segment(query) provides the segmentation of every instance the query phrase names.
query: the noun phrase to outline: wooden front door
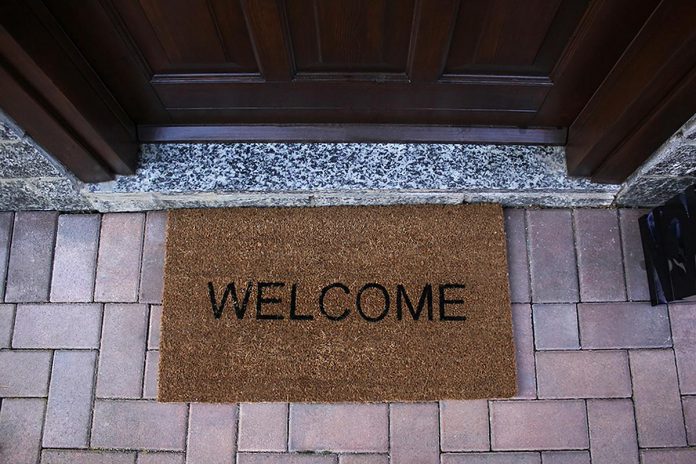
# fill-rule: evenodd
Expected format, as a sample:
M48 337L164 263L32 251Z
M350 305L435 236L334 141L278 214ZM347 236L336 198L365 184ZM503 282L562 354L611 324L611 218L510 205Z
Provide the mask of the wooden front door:
M4 0L0 14L4 30L3 68L30 93L46 94L31 72L45 75L79 115L73 114L49 92L50 111L77 121L82 143L99 156L103 174L89 174L73 160L66 163L85 179L132 170L134 142L227 140L326 141L421 141L568 144L569 165L573 173L612 182L624 179L648 153L621 155L621 145L674 91L693 96L693 68L696 50L694 27L696 2L681 0L238 0ZM665 137L694 112L693 99L670 106L671 119L650 125ZM3 95L0 104L13 108L20 104ZM38 71L22 61L23 57L33 61Z

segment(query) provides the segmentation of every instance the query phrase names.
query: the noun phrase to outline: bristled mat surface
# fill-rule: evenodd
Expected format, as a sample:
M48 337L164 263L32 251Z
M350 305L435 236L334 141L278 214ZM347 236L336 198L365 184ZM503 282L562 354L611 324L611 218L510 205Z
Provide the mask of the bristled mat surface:
M335 402L342 401L411 401L510 397L515 394L515 367L502 210L499 205L201 209L170 211L167 238L159 382L159 401L253 402L257 401Z

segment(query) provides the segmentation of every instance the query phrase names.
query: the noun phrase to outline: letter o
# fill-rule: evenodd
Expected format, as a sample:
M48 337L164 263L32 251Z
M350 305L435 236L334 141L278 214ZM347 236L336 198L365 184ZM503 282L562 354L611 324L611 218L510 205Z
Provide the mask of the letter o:
M378 322L385 318L389 310L390 300L388 292L386 288L379 284L375 283L368 283L363 286L358 292L356 298L356 308L359 313L366 321L371 322ZM374 317L369 316L364 313L362 309L362 304L361 299L363 292L367 290L372 288L380 290L382 292L384 299L384 308L382 312L378 316Z

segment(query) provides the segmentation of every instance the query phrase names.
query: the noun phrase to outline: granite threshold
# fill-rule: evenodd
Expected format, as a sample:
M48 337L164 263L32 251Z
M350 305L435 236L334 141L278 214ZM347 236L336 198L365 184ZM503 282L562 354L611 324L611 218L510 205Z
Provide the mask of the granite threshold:
M121 212L159 210L183 208L256 207L313 207L347 205L441 204L488 203L498 203L508 207L609 207L613 205L615 193L609 192L532 192L510 191L470 191L462 192L442 190L425 191L421 190L366 190L362 191L290 192L237 192L229 193L197 192L173 194L152 192L146 193L85 193L84 197L92 206L94 210L102 212Z

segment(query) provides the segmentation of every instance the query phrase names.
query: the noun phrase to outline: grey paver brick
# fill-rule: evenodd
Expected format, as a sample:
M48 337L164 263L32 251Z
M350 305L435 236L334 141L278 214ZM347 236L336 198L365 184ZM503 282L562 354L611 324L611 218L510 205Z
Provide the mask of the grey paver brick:
M43 302L48 301L57 217L57 213L51 212L20 212L15 214L5 296L5 302Z
M93 296L99 234L101 219L100 215L93 215L64 214L59 216L52 277L50 301L55 302L88 302L92 301Z

